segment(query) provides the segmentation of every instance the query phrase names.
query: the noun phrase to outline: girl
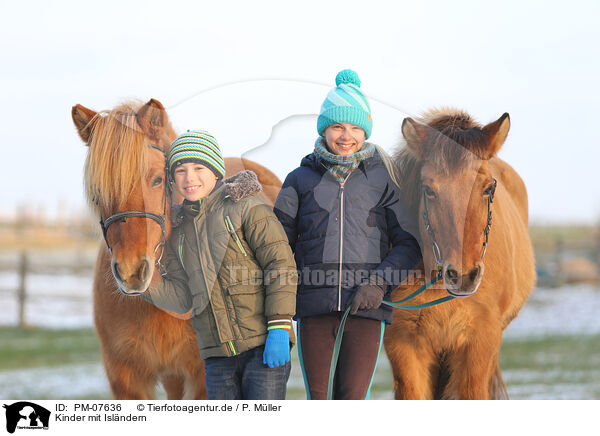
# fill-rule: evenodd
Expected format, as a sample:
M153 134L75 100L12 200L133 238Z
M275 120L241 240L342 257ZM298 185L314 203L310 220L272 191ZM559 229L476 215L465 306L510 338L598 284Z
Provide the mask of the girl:
M380 304L400 282L406 273L421 261L421 249L414 237L406 231L408 220L398 197L397 188L391 180L379 150L366 140L371 135L372 123L369 103L361 91L358 75L353 70L342 70L336 77L336 87L327 94L317 121L318 138L313 152L303 159L300 166L287 176L275 205L275 213L284 227L296 259L300 275L296 308L300 360L309 399L326 399L329 370L336 333L343 311L351 304L351 315L347 320L335 378L334 399L366 399L368 395L381 346L385 323L392 323L392 310Z

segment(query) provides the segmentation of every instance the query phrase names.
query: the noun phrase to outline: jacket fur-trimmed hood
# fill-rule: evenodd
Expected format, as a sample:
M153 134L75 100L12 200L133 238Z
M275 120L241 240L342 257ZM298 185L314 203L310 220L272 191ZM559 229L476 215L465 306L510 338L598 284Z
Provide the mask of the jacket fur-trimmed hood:
M225 198L230 198L233 202L237 202L244 198L258 193L262 191L262 187L255 173L249 170L244 170L228 178L223 180ZM185 208L191 207L183 204L174 204L171 209L171 222L174 227L180 225L183 221L186 213Z
M258 193L262 191L262 187L255 173L249 170L244 170L229 178L224 180L225 188L227 195L235 202L237 202L243 198Z

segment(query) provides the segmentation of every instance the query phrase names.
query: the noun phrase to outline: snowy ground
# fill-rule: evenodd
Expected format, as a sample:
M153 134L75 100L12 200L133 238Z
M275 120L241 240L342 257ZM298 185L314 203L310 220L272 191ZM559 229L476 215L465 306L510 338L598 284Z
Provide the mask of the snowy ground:
M98 363L89 363L52 368L41 368L5 371L0 373L0 398L9 399L40 399L111 398L110 389L102 365ZM503 375L511 399L538 399L573 400L597 399L598 385L600 381L600 370L585 373L561 372L555 374L551 371L527 370L504 370ZM393 400L391 368L389 362L383 353L380 359L375 377L371 398L377 400ZM305 399L303 379L297 357L294 352L291 375L288 384L288 399ZM157 398L165 398L165 391L159 386L157 390ZM555 378L567 380L569 382L555 382ZM590 378L596 381L590 383Z
M11 399L22 399L26 398L37 399L61 399L94 397L100 395L111 395L102 364L98 363L69 365L58 368L42 368L15 370L0 372L0 398Z
M595 334L600 333L600 288L592 285L572 285L559 288L538 288L532 293L525 306L517 317L507 328L504 334L504 339L539 337L550 335L583 334Z

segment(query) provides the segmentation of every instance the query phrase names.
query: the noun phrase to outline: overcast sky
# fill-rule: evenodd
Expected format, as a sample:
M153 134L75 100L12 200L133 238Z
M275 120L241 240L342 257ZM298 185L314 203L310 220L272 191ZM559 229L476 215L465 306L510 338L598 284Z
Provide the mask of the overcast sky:
M401 120L431 107L447 105L464 109L484 124L509 111L512 128L500 156L518 170L529 188L530 216L534 222L600 222L600 185L597 181L600 142L597 131L600 67L600 2L470 1L459 2L433 1L387 2L199 2L124 2L0 2L0 140L2 156L0 215L12 215L19 204L27 203L36 209L43 205L48 216L55 216L59 207L72 212L83 208L82 172L86 149L76 134L69 111L76 102L96 110L109 109L125 99L158 99L164 104L177 130L204 128L214 132L226 156L246 154L268 165L282 178L299 163L299 158L311 151L316 137L316 114L339 69L351 68L359 73L363 89L373 103L373 141L390 150L398 137Z

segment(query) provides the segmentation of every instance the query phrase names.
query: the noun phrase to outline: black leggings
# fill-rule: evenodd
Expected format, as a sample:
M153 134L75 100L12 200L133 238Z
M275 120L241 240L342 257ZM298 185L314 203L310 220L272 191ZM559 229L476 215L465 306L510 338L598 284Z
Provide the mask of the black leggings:
M355 316L349 316L346 323L335 376L333 394L333 399L350 399L357 400L368 399L370 388L382 343L384 328L384 322ZM298 320L298 348L307 394L307 399L326 399L327 395L329 372L337 330L342 317L342 312L335 312L330 314L307 317Z

